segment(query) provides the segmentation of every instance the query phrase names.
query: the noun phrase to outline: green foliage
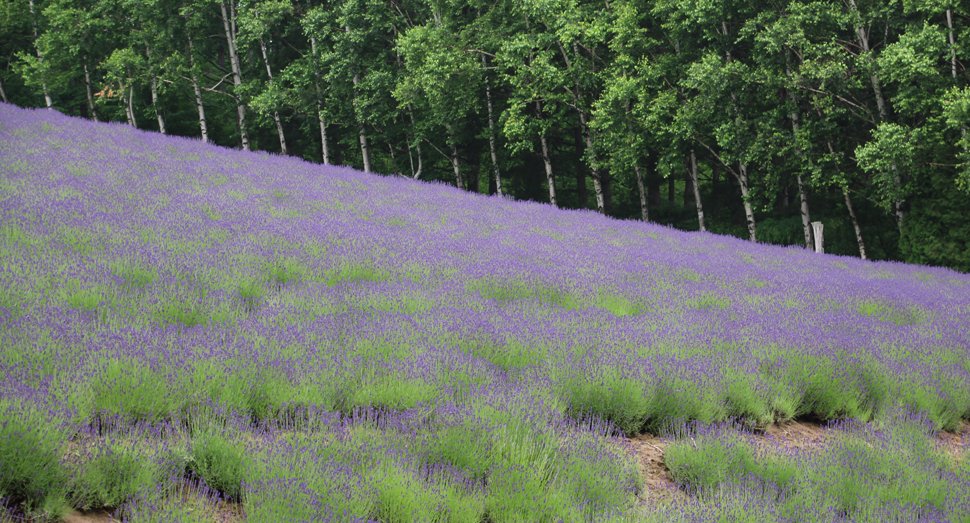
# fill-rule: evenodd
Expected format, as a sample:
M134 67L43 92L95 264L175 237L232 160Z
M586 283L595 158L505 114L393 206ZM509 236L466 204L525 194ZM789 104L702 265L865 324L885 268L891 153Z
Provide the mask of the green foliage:
M117 507L139 494L153 489L162 478L160 473L161 469L154 459L134 442L114 442L109 440L104 446L95 450L95 455L80 466L80 472L73 482L71 498L75 505L85 510L104 507Z
M61 453L68 436L55 420L46 419L33 409L0 400L0 499L7 498L7 503L22 508L28 512L51 518L62 518L70 509L65 497L68 473L61 461Z
M355 283L358 282L378 282L390 280L390 274L383 269L379 268L367 263L356 264L350 263L346 263L334 269L327 271L325 283L329 286L335 286Z
M548 305L570 309L578 308L577 300L569 293L557 287L541 282L527 282L516 280L503 281L487 278L486 279L476 280L468 284L469 289L478 293L484 298L502 303L509 303L522 300L534 300L544 305Z
M190 449L191 458L187 470L203 480L207 486L219 492L227 498L238 502L241 498L243 493L243 484L252 465L249 461L247 448L241 443L227 439L225 435L221 433L208 431L194 437Z

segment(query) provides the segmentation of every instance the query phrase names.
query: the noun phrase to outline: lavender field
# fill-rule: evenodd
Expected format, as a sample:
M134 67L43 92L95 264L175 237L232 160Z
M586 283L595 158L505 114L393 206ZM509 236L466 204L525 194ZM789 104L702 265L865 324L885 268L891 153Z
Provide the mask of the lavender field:
M452 187L373 175L279 156L230 150L181 139L0 104L0 498L10 518L61 518L73 509L107 508L121 521L220 521L228 515L244 521L427 522L733 521L970 521L970 462L965 451L952 460L932 444L937 431L956 431L970 418L970 276L945 269L869 262L612 219L593 213L467 193ZM787 452L752 441L764 427L794 419L831 421L840 436L822 452ZM685 497L666 502L648 495L628 438L646 432L667 438L665 465Z

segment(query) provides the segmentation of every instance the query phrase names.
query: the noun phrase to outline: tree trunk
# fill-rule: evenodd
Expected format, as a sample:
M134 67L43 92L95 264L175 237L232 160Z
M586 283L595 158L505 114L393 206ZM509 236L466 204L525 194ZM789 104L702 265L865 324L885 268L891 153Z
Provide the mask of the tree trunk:
M164 135L167 134L164 117L159 107L157 87L157 78L153 70L150 72L152 101L153 109L156 115L159 126L160 133Z
M844 197L855 232L860 251L860 255L862 259L866 259L865 247L860 225L854 212L848 190L847 184L843 182L842 187ZM833 158L837 158L831 140L827 141L828 149Z
M320 77L318 69L316 45L316 40L314 36L310 36L311 50L314 62L314 70L315 80L314 85L316 92L316 98L317 118L320 130L322 154L322 159L324 164L329 164L329 150L326 129L327 125L324 118L323 111L322 95L320 83Z
M9 103L6 93L4 89L2 79L0 79L0 100L1 98L4 103Z
M190 35L187 35L189 50L189 56L191 72L191 77L199 119L202 143L209 143L207 124L202 97L202 92L199 84L194 61L194 51L193 42Z
M554 206L558 206L556 195L555 183L547 141L546 135L544 132L540 134L540 140L542 151L542 158L544 163L549 191L550 203Z
M234 86L237 90L242 86L241 73L241 65L235 45L235 9L234 5L230 4L231 19L227 9L226 2L223 0L220 4L224 28L227 40ZM250 146L246 118L246 111L240 95L236 91L232 94L236 100L237 108L238 125L240 130L241 145L243 150L249 150Z
M585 170L580 167L581 162L577 162L575 171L576 179L577 200L581 209L588 209L588 190ZM575 146L576 154L578 158L582 158L583 145L583 141L581 128L574 128Z
M694 198L693 198L699 224L699 230L702 232L706 232L703 207L700 195L697 158L694 149L691 149L690 156L690 176L691 186Z
M555 180L551 163L551 156L549 150L546 133L543 130L540 134L540 140L542 157L546 173L550 199L550 203L554 206L558 206L556 195ZM535 102L536 116L541 122L542 118L542 110L540 101Z
M573 95L579 115L581 127L586 143L586 148L588 152L590 160L590 169L593 180L598 212L602 214L606 214L608 210L604 190L602 174L597 164L595 155L594 142L592 131L589 127L580 84L578 78L574 76L573 79L575 90ZM571 62L561 42L557 41L560 50L567 67L571 69ZM578 42L574 42L573 49L578 55Z
M881 121L886 122L890 121L889 109L882 91L880 79L874 68L870 67L870 81L876 101ZM867 56L870 52L870 47L867 34L864 28L860 25L855 28L856 36L858 42ZM903 202L897 199L894 203L894 213L900 233L903 233L903 223L904 219ZM890 168L894 184L898 189L902 184L901 179L897 167L894 162ZM848 4L852 10L858 13L858 9L854 0L848 0Z
M83 59L83 68L85 75L85 83L88 105L92 120L98 122L99 120L94 103L90 76L88 68L88 62L86 54ZM4 100L6 103L6 97L4 94ZM0 87L0 92L2 92L2 87Z
M364 167L364 172L371 173L371 163L370 150L368 145L368 141L365 130L365 126L363 122L358 122L359 139L362 155ZM356 71L352 79L354 88L354 107L357 108L357 102L356 89L360 81L360 73ZM351 31L349 25L345 26L345 32L349 35Z
M496 139L494 128L493 106L491 92L490 81L486 72L485 76L486 96L488 115L489 138L490 154L492 162L496 191L499 195L503 195L499 165L497 160ZM488 68L488 62L486 57L483 53L481 57L484 67Z
M641 213L642 220L645 222L649 222L649 211L647 197L644 182L643 175L638 165L635 162L633 166L636 176L640 199Z
M33 33L36 52L39 64L43 64L44 59L43 54L38 45L39 39L36 18L34 0L29 0L29 9L32 19ZM51 96L48 90L46 79L42 81L42 85L47 109L53 109L53 104Z
M594 143L591 131L588 127L585 110L580 109L579 114L581 127L586 143L586 149L590 157L590 169L593 181L594 189L598 212L605 215L607 211L605 201L603 183L601 173L595 160Z
M131 106L129 102L127 91L127 86L122 83L119 88L120 94L122 98L122 102L125 109L126 117L127 122L130 126L135 127L133 120L133 116L131 110Z
M739 167L738 180L740 185L745 213L747 226L749 233L749 239L753 242L757 242L756 233L756 224L752 205L751 205L749 193L749 178L746 164L740 162Z
M458 151L452 125L450 124L445 124L445 126L449 136L450 155L449 159L452 165L456 180L457 187L461 189L466 189L465 183L461 174Z
M952 7L948 7L946 13L948 32L948 36L950 45L951 57L951 74L955 84L957 82L957 60L955 44L955 37L952 19L953 17L953 12ZM964 140L963 143L966 143L967 128L965 124L961 122L961 135ZM962 145L965 156L968 152L968 149L966 145Z
M806 188L803 179L800 169L796 175L797 182L800 200L800 210L806 249L811 249L813 244L812 237L812 229ZM793 90L787 89L789 99L793 105L790 117L794 140L797 142L800 126L800 117L797 98ZM786 73L790 79L792 75L790 64L790 58L786 49ZM804 161L804 152L800 147L796 147L797 156Z
M690 154L686 154L684 160L685 171L684 178L685 188L683 194L683 205L685 208L694 206L695 200L693 176Z
M88 72L88 56L86 54L82 60L84 67L84 88L88 96L88 110L91 111L91 119L97 122L98 120L98 113L94 108L94 95L91 90L91 73ZM2 101L8 101L5 94ZM0 87L0 93L4 90Z
M842 189L845 201L855 232L860 252L861 259L867 259L863 238L860 226L852 205L847 186L843 186Z
M388 148L392 163L392 168L395 175L401 175L397 167L396 160L396 155L393 147L391 143L387 142L386 144Z
M283 128L278 110L274 109L273 116L279 137L281 148L282 155L288 155L288 151ZM273 84L273 77L271 67L269 62L267 49L263 38L259 38L261 53L266 67L269 83L271 89Z
M418 156L418 167L416 171L414 169L413 158L411 162L412 166L412 178L419 179L422 174L423 166L423 156L421 148L420 141L418 141L415 146ZM414 117L412 105L409 103L408 108L413 130L416 126L416 121ZM410 154L410 143L409 145L409 156Z

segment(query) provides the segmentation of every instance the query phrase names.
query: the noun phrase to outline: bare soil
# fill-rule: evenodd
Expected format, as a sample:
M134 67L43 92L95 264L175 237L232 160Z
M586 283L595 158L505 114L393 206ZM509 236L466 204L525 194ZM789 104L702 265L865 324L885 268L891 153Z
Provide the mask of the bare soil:
M644 484L644 491L641 497L641 504L664 504L686 500L688 495L676 486L664 461L665 441L659 437L648 434L641 434L628 440L629 444L636 450L638 462ZM784 424L768 426L762 433L757 433L752 436L756 444L763 447L802 452L813 453L825 449L841 432L837 429L824 427L818 423L806 421L792 421ZM941 431L936 434L936 447L957 462L964 458L970 449L970 422L963 420L958 430L951 432Z

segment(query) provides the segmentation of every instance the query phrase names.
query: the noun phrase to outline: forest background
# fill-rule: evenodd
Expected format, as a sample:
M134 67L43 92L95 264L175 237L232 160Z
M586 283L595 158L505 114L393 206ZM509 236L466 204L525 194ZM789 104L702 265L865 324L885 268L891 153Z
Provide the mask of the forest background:
M367 171L445 182L470 191L548 202L563 208L590 208L617 218L648 220L688 230L706 230L775 244L813 246L812 220L825 224L825 252L970 270L970 76L965 65L970 55L970 7L963 1L917 0L892 1L528 0L16 0L0 3L0 93L4 102L26 107L46 107L100 121L114 121L227 146L298 156L309 161L348 165Z

